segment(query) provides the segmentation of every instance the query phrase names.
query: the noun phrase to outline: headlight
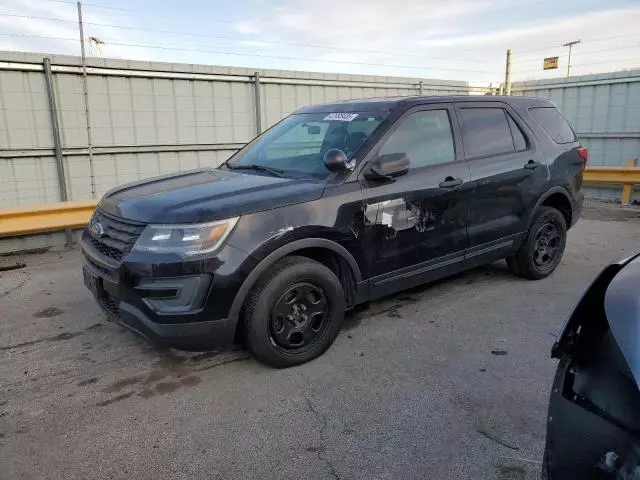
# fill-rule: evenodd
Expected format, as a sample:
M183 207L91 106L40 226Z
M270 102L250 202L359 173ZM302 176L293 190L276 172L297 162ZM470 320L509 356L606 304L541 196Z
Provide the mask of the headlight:
M144 230L134 246L132 251L147 251L161 253L176 253L184 256L202 254L211 252L219 248L237 223L239 217L212 222L197 224L148 225Z

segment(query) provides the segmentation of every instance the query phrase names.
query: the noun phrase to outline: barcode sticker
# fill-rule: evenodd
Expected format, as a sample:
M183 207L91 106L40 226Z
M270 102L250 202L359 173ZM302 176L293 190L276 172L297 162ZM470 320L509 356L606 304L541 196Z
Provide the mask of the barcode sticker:
M342 121L349 122L355 119L358 115L357 113L330 113L330 114L326 116L323 120L334 121Z

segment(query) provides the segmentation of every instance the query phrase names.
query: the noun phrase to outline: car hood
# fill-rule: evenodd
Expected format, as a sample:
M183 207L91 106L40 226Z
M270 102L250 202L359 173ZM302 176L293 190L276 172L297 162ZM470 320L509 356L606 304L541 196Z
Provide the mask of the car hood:
M99 208L105 212L119 217L146 223L191 223L212 221L314 200L320 197L324 189L324 183L310 180L292 179L209 168L161 176L121 186L106 193L99 204Z

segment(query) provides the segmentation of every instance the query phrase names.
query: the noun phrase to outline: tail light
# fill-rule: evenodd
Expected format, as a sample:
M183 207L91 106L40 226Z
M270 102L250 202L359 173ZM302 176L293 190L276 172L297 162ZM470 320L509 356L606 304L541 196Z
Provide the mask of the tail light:
M579 156L583 160L584 168L586 168L588 160L588 149L585 147L579 147L577 151Z

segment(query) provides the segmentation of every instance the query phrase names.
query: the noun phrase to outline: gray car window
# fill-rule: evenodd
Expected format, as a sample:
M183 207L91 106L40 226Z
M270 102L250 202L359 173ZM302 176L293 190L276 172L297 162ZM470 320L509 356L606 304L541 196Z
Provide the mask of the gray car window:
M399 126L384 143L379 150L380 155L395 153L406 153L410 160L411 167L413 168L450 162L455 161L455 152L450 120L447 110L431 110L417 112L405 118Z
M460 112L462 124L462 136L465 150L466 158L474 158L513 152L515 151L514 144L505 111L501 108L462 108Z
M555 142L560 144L567 143L571 143L576 141L576 136L568 122L557 108L553 107L542 107L538 108L530 108L529 111L534 118L551 138Z

